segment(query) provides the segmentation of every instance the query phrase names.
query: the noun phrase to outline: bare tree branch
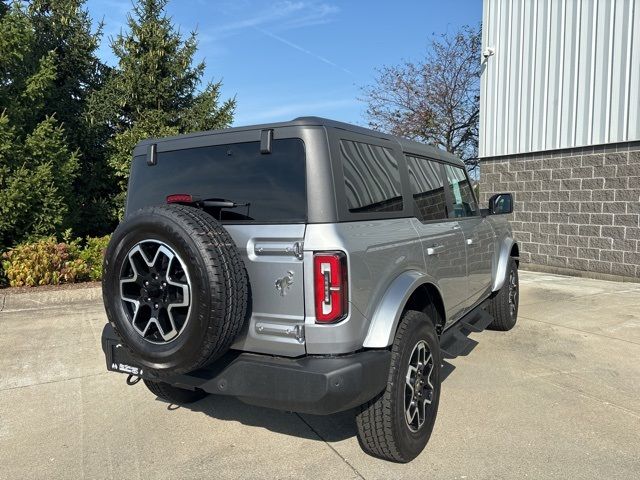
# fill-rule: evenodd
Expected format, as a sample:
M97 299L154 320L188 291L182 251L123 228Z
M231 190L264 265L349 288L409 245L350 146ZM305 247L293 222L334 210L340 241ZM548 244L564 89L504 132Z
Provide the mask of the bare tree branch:
M374 84L363 87L363 99L367 104L366 117L371 128L425 142L442 148L462 158L471 170L476 168L477 160L479 108L481 29L465 26L455 33L435 36L423 60L416 62L406 61L396 66L385 66L379 69Z

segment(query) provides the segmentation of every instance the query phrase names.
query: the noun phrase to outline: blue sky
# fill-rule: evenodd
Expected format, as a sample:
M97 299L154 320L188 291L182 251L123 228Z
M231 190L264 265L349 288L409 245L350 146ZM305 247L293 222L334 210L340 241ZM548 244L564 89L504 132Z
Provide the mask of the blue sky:
M362 87L373 82L376 67L400 63L403 59L418 60L427 49L432 35L456 30L464 24L475 25L481 21L483 0L363 1L338 2L307 0L269 1L255 0L172 0L168 6L168 13L184 34L197 28L199 41L198 59L204 58L207 64L206 79L223 80L223 93L225 97L236 95L238 103L234 126L291 119L303 115L318 115L358 124L366 124L364 104L358 100ZM99 55L110 64L115 63L108 42L124 27L131 0L88 0L87 6L95 20L104 19L106 29Z

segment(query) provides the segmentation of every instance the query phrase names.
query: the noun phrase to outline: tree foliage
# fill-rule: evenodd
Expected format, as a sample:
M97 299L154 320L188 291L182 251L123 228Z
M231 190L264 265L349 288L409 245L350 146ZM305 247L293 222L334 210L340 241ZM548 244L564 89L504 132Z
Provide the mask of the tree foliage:
M368 105L366 113L369 124L372 128L435 145L462 158L471 167L475 167L477 159L479 108L480 60L481 39L480 28L463 27L457 33L440 35L434 38L424 59L416 62L408 61L396 66L385 66L380 69L373 85L363 87L363 99Z
M145 138L226 127L231 123L235 106L235 98L220 103L220 82L209 82L201 89L205 66L204 62L194 63L197 46L196 32L192 33L185 38L174 27L171 20L165 13L167 0L140 0L134 4L132 13L128 18L127 30L116 37L111 46L119 63L109 75L103 88L90 99L90 117L95 124L107 124L113 131L113 136L108 143L108 160L117 178L119 190L118 205L121 213L131 159L131 152L136 143Z
M70 225L70 205L73 201L72 186L78 170L78 154L67 145L65 131L55 116L46 114L47 98L55 88L57 55L55 51L38 52L36 30L22 4L13 3L11 7L0 19L0 249L14 245L30 236L56 233Z
M220 82L203 83L205 63L193 61L197 51L196 33L182 36L165 13L167 0L136 0L126 28L111 43L118 62L112 69L96 56L102 37L102 23L94 24L86 7L86 0L40 0L16 1L0 0L0 252L30 238L73 232L76 236L101 235L112 230L121 211L133 147L140 139L224 127L231 124L236 99L220 100Z
M31 0L28 9L28 14L36 32L35 56L42 56L55 51L56 74L53 83L54 88L47 96L42 114L46 116L54 115L64 126L69 149L80 151L78 174L73 186L76 207L73 211L72 225L76 233L83 236L89 234L103 234L112 230L115 224L111 214L113 206L110 200L114 187L113 176L108 166L103 146L110 136L110 130L105 124L90 124L87 115L87 102L90 95L99 90L109 69L97 58L97 50L100 44L102 28L101 23L94 27L85 5L85 0Z

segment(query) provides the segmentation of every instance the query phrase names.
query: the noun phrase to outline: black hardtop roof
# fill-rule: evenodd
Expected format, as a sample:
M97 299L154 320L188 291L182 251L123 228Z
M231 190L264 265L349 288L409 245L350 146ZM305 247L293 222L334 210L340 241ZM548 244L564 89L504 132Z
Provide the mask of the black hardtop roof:
M145 139L136 145L135 150L139 151L150 144L179 139L195 138L204 136L246 131L281 128L286 127L300 127L319 126L344 130L355 133L378 138L383 138L398 143L401 149L406 153L424 156L459 165L464 165L461 159L450 153L436 147L393 135L387 134L363 127L315 116L299 117L289 121L234 127L216 130L197 132L168 137Z

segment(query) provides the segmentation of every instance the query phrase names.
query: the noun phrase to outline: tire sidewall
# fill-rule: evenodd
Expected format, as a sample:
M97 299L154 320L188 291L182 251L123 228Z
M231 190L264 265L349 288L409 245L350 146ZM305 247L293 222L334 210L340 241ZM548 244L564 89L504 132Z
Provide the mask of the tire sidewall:
M103 280L103 295L108 318L128 348L135 354L136 360L146 367L155 370L166 370L195 361L201 349L205 331L208 327L207 316L211 294L211 285L207 280L207 274L203 259L193 238L177 223L168 216L152 211L140 211L133 215L114 232L105 256L105 268ZM190 280L190 312L184 328L174 340L164 344L155 344L144 339L132 326L120 300L120 278L122 266L131 248L143 240L156 240L164 243L181 257Z
M393 374L394 387L392 392L394 405L394 413L396 444L404 457L408 460L412 459L419 455L426 445L432 432L437 414L439 402L441 382L440 372L441 368L441 357L438 338L434 327L427 315L420 312L407 312L408 315L417 314L410 322L400 345L401 349L396 368ZM433 400L428 412L424 425L416 432L410 430L405 418L404 398L405 380L411 355L414 348L421 339L425 341L433 357L434 367L432 375L434 390Z
M510 259L508 276L506 280L506 307L513 325L516 324L519 308L520 291L519 288L519 277L517 264L513 258ZM510 277L512 273L514 274L517 291L517 299L515 311L512 316L511 313L509 302Z

